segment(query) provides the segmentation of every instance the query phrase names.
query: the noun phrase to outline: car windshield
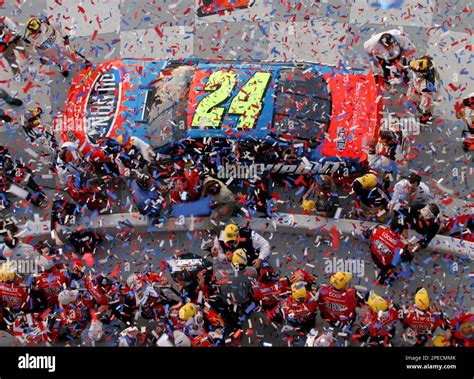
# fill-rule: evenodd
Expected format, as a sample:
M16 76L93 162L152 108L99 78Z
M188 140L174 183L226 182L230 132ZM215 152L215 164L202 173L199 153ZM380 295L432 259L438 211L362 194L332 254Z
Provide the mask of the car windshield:
M168 144L175 140L179 140L184 134L186 127L186 102L185 100L194 71L194 67L190 66L182 66L169 70L162 74L156 82L152 91L149 95L147 101L147 114L146 118L149 128L148 132L150 143L153 148L159 148Z
M275 111L273 129L273 133L277 136L290 136L294 139L302 139L316 142L322 140L324 134L327 130L331 119L331 100L326 81L320 73L310 72L297 68L282 71L276 90Z

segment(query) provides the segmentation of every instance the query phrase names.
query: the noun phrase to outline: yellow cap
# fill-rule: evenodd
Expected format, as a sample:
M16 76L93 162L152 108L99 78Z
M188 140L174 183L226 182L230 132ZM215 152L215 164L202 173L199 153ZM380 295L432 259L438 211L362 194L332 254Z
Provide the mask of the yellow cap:
M388 301L375 293L371 293L368 300L367 299L367 304L374 312L385 311L388 309Z
M334 288L339 290L345 288L347 284L351 279L353 275L351 273L345 272L337 272L331 277L330 282L330 283Z
M297 281L291 285L292 295L292 297L296 300L302 300L306 298L307 294L305 283L301 281Z
M232 256L232 264L236 266L243 265L245 265L246 266L248 262L247 255L245 249L238 249L236 250L235 250Z
M41 29L41 20L37 18L30 18L27 23L26 25L26 29L31 32L35 32Z
M237 225L233 224L229 224L225 227L224 231L225 235L224 237L224 241L232 241L236 239L237 239L239 233L239 229Z
M14 279L16 275L16 270L15 266L12 261L8 261L1 264L0 265L0 282L6 282Z
M423 59L415 60L414 60L409 63L410 67L414 69L416 71L423 72L427 70L428 69L429 61L427 58L421 58Z
M422 310L426 310L429 308L430 302L429 296L427 290L424 288L422 288L416 293L415 298L415 305L418 309Z
M445 347L450 346L450 342L449 341L446 337L445 335L437 335L432 339L433 345L433 346L438 347Z
M196 314L198 310L197 306L192 303L188 303L184 305L179 309L179 318L184 321L187 321Z
M315 201L311 200L303 200L302 204L301 205L302 209L306 211L312 211L315 207Z
M372 174L367 174L365 175L360 177L355 180L359 181L364 189L372 189L376 186L377 182L377 179L376 175Z

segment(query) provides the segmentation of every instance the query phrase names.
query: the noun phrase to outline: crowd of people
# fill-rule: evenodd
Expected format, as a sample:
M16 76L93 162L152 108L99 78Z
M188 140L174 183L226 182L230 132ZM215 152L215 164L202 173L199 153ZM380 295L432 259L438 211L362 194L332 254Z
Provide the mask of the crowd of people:
M52 129L42 121L42 109L38 107L25 113L20 121L25 138L50 161L49 167L59 183L52 200L37 183L32 170L15 157L10 146L0 146L0 206L7 211L16 197L50 212L51 239L34 245L22 240L20 229L12 217L4 217L0 225L0 342L23 345L194 346L239 346L244 336L253 334L254 315L260 315L260 322L282 334L287 344L293 346L377 345L390 346L398 330L403 328L401 341L409 345L472 346L474 315L465 312L450 320L433 305L426 288L418 288L413 295L413 303L401 305L372 291L350 285L352 273L335 272L327 283L302 269L285 276L270 265L271 245L264 237L248 227L227 223L231 216L270 217L278 210L276 187L285 181L266 172L259 177L244 180L238 191L217 177L218 146L204 146L198 159L182 151L181 160L170 161L156 154L148 143L134 136L103 137L87 152L72 142L59 144ZM356 177L340 181L328 175L306 174L302 180L305 190L301 197L300 213L330 218L346 217L378 222L383 226L368 229L363 233L371 245L372 258L379 271L378 286L398 279L397 264L412 259L416 252L427 247L443 226L442 216L428 185L414 172L393 184L392 177L403 158L406 139L399 130L381 130L377 141L370 148L366 170ZM154 225L176 215L179 208L197 216L209 216L213 227L202 247L202 256L188 253L169 260L159 269L124 276L120 269L98 274L90 270L89 258L106 239L99 231L73 227L81 217L114 211L118 207L135 209ZM408 36L395 29L372 36L363 46L376 66L380 66L387 87L405 83L408 98L418 110L423 123L431 122L440 78L430 56L412 59L415 49ZM69 39L58 26L43 18L33 18L27 22L24 36L19 35L15 22L5 17L0 19L0 50L15 75L21 76L20 60L37 54L41 63L56 64L64 77L68 76L71 64L92 64L73 49ZM1 89L0 96L8 105L21 106L22 102ZM341 205L340 191L350 192L354 206ZM226 159L239 161L239 148L230 146ZM458 110L459 117L466 117L466 109L472 109L472 102L464 101ZM121 204L116 194L124 186L130 195ZM25 273L21 266L27 262L38 268L37 272ZM408 229L417 232L419 239L405 242ZM267 337L255 332L259 344L269 343ZM0 119L10 123L13 119L1 109ZM382 236L391 235L392 245L383 244ZM472 231L472 218L466 224Z

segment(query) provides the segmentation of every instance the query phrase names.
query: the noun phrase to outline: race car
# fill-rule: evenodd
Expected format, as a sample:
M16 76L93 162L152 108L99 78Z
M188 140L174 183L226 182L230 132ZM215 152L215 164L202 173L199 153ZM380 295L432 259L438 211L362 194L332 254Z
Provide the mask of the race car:
M250 153L251 163L263 172L277 172L287 175L299 175L310 172L351 176L365 169L368 148L378 136L381 120L381 93L379 81L372 73L311 63L246 62L191 59L185 60L117 59L103 63L95 68L88 68L76 77L69 92L64 111L58 119L62 142L76 142L84 152L88 152L105 137L116 139L120 136L134 136L145 140L159 153L179 159L184 149L193 154L198 146L224 146L226 141L236 141Z
M198 17L202 17L226 11L234 11L232 10L247 8L253 5L254 0L202 0L198 3L200 4L196 12Z

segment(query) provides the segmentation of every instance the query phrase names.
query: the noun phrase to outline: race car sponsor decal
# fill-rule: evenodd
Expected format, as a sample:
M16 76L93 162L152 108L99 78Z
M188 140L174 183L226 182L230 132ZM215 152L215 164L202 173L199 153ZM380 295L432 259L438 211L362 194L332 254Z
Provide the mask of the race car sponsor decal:
M110 135L111 129L115 122L119 108L119 104L121 97L121 93L122 89L121 85L120 74L116 68L112 68L107 72L101 73L95 80L92 85L91 90L85 104L84 117L84 122L85 134L88 140L92 143L96 143L98 138Z
M272 94L273 90L271 83L272 73L267 71L245 68L235 68L217 67L213 69L197 69L191 85L188 107L188 124L191 128L208 129L227 128L241 130L246 130L266 127L271 121L271 111L263 112L265 107L271 108L273 104Z

